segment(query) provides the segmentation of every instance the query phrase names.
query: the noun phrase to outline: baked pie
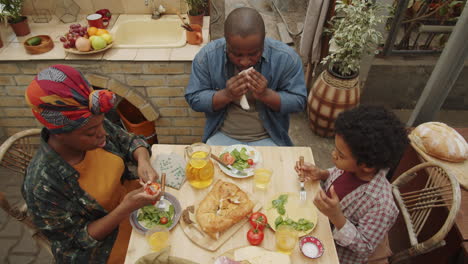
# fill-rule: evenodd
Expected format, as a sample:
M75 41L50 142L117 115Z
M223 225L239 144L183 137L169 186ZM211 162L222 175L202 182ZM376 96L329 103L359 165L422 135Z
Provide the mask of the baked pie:
M196 220L204 232L214 239L218 238L220 233L228 229L232 226L251 213L254 206L254 203L248 198L247 194L236 185L232 183L218 180L208 194L200 203L196 211Z

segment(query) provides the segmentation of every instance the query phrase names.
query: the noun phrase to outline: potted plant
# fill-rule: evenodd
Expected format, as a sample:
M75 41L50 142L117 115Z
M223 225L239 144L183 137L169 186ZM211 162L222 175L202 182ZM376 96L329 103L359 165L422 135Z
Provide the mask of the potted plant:
M188 9L187 13L189 18L190 24L198 24L202 26L203 26L203 20L204 12L206 5L206 0L185 0L186 3L188 7Z
M28 23L27 17L21 14L23 4L23 0L0 0L0 20L3 20L5 23L8 22L17 36L22 36L26 35L30 33L30 29Z
M323 59L322 64L330 63L328 69L321 73L311 89L308 100L308 109L311 129L319 135L329 137L334 136L334 122L338 114L359 104L360 97L359 76L359 71L361 59L365 53L369 53L376 48L382 38L381 33L375 28L378 23L382 22L383 17L376 14L382 6L371 3L373 1L360 0L346 1L336 0L336 14L330 21L330 28L325 32L330 32L333 36L330 42L332 49L327 57Z

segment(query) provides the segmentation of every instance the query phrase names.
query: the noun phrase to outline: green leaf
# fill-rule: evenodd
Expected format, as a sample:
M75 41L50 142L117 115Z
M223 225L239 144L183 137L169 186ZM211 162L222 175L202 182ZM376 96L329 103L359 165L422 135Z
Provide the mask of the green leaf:
M283 223L283 218L280 216L278 216L275 220L275 226L276 228Z

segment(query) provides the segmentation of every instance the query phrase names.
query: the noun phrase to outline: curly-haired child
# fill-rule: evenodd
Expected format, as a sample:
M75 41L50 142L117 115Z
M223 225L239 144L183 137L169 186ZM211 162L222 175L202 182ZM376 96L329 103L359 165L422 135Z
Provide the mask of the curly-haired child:
M335 123L335 148L332 153L332 159L335 167L325 170L307 163L301 167L298 162L295 168L298 173L302 171L307 180L319 180L323 181L324 190L320 190L314 199L314 203L319 210L328 217L334 227L333 234L339 258L342 264L350 263L354 264L367 262L378 246L386 245L387 249L383 251L389 251L386 235L396 220L399 212L392 196L391 185L386 178L389 169L397 165L408 143L405 127L393 113L380 106L370 106L363 105L341 113ZM382 259L379 263L386 263L386 255Z

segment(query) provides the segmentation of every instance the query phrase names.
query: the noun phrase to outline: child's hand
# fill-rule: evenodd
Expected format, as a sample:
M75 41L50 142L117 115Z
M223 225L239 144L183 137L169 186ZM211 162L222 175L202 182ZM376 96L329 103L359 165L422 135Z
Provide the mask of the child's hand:
M303 164L305 165L301 166L298 160L296 163L295 169L298 174L301 174L302 172L304 179L305 177L305 181L312 180L321 180L321 176L320 172L321 170L317 167L316 166L311 164L312 163L305 163Z
M334 186L331 186L330 193L331 197L327 196L327 195L322 189L317 194L314 199L314 204L323 214L327 216L332 223L339 229L343 227L346 221L346 220L342 212L340 207L339 198L334 189Z

